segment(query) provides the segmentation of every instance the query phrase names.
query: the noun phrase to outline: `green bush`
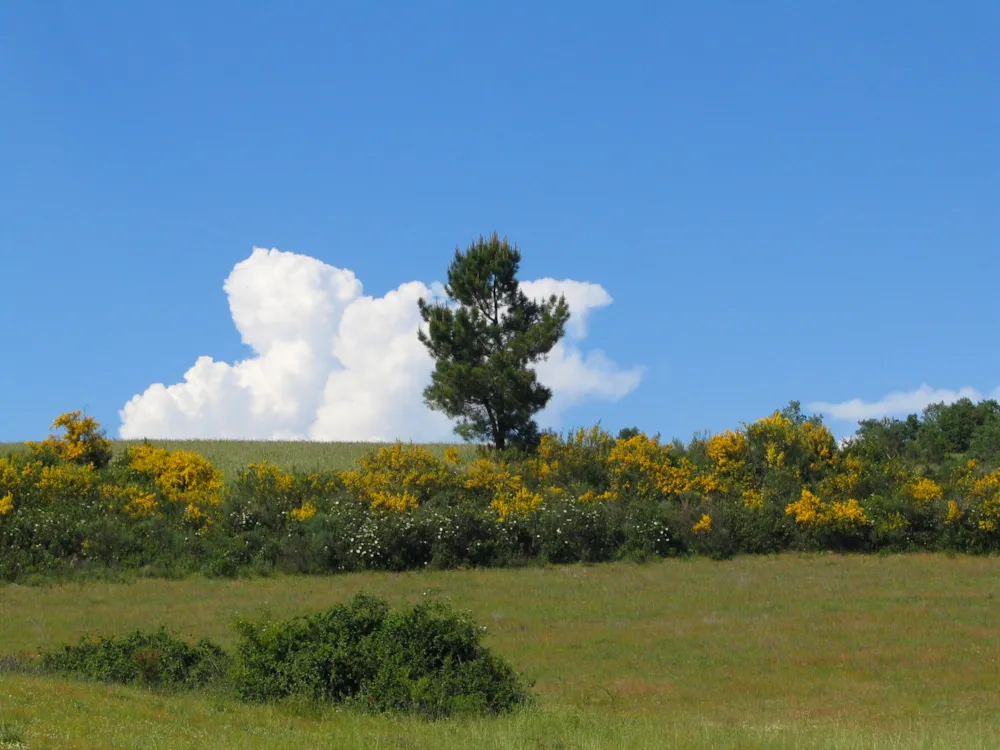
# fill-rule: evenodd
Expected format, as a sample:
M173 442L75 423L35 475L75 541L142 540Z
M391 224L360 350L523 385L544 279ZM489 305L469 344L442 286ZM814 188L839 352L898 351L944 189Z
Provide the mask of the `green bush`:
M42 653L42 666L48 670L73 674L103 682L177 688L191 688L217 681L224 677L229 665L229 658L219 646L204 639L193 645L172 636L164 628L151 632L136 631L126 636L94 639L85 637L78 643Z
M481 632L467 615L439 602L424 602L404 611L391 612L383 600L359 594L351 601L314 615L284 621L238 622L239 635L232 678L235 691L242 700L262 702L297 696L314 700L348 704L379 712L412 712L433 718L459 713L502 713L527 702L530 695L517 672L481 644Z

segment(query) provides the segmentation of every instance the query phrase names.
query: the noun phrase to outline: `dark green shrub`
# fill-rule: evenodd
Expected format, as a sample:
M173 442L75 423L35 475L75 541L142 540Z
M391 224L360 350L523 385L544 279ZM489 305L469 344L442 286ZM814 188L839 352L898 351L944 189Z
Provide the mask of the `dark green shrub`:
M543 508L529 517L526 522L532 530L536 541L538 555L544 560L556 564L579 562L600 562L614 559L624 540L624 509L622 503L600 502L587 503L574 500L548 501Z
M427 602L399 612L391 612L383 600L358 594L352 601L317 614L281 622L240 622L232 686L243 700L260 702L298 696L317 700L351 704L375 711L414 712L434 718L462 712L501 713L526 702L530 696L516 671L481 645L481 632L468 616L440 602Z
M189 688L204 685L218 680L226 674L230 660L221 648L210 641L204 639L193 645L172 636L164 628L151 632L136 631L126 636L94 639L85 637L77 644L42 653L42 666L48 670L74 674L103 682L179 688Z

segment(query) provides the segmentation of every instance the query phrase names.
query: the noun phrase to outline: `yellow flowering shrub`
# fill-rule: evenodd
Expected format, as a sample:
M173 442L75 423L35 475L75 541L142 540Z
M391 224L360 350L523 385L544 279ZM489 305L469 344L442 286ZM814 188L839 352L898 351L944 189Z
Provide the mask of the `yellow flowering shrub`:
M836 471L823 479L819 484L820 491L829 496L837 496L848 497L858 495L866 477L866 468L862 460L852 455L847 455L839 464Z
M828 520L833 523L846 526L859 525L866 525L870 522L866 515L864 510L859 504L856 499L852 498L844 502L836 501L832 503L828 512Z
M405 511L416 507L440 491L455 486L455 475L451 466L444 461L438 459L424 447L412 444L396 443L368 453L358 459L358 469L341 472L340 477L345 487L352 495L376 508L398 511Z
M958 470L954 477L954 485L956 490L965 497L963 515L968 515L969 519L980 531L991 533L1000 528L1000 468L985 474L978 473L978 464L971 459L966 465Z
M706 485L705 478L699 475L695 466L688 459L683 457L676 461L671 457L669 447L661 445L657 439L641 434L632 437L616 441L607 458L611 480L611 489L616 496L629 495L641 499L652 499L659 496L673 496L693 490L705 491Z
M0 492L10 492L19 484L20 476L19 470L12 457L8 456L4 457L0 457Z
M605 489L607 484L606 468L605 464L616 440L597 425L587 429L581 428L563 438L547 433L542 435L536 456L527 462L527 468L537 483L571 487L583 485Z
M810 468L814 471L820 471L831 466L835 463L837 452L836 440L830 430L822 424L818 424L807 421L798 426L796 438L804 448L810 464Z
M289 514L294 520L303 521L313 517L317 512L317 506L311 501L307 501L300 507L292 510Z
M799 500L786 506L785 513L789 515L794 515L796 523L807 525L817 525L821 523L823 519L822 508L822 503L819 497L806 488L803 488Z
M618 494L611 490L609 490L599 493L589 489L579 495L578 499L583 502L589 503L598 502L606 502L618 500Z
M262 485L267 486L280 493L291 493L295 487L295 477L274 464L266 461L257 463L249 463L245 471Z
M743 503L745 507L754 510L761 510L764 506L764 501L761 491L754 489L748 489L743 492Z
M785 452L779 449L776 443L768 443L766 447L766 461L769 468L779 468L784 466L785 460Z
M507 520L512 517L523 517L540 508L544 500L541 494L530 490L522 485L512 492L506 492L496 496L490 505L496 512L501 521Z
M10 494L14 498L34 504L45 504L57 500L75 500L90 494L98 485L98 477L91 464L47 463L33 454L21 454L0 459L0 495Z
M943 490L937 483L927 477L922 477L915 480L907 486L908 493L916 503L921 505L933 502L943 497Z
M796 523L814 527L827 526L854 527L867 526L870 522L863 507L853 498L843 501L835 501L831 503L827 503L807 488L803 488L799 500L786 506L785 511L786 515L794 515Z
M713 464L712 485L708 491L728 492L736 486L744 481L748 446L746 434L741 431L728 431L712 436L705 444L705 450Z
M470 463L464 475L464 487L482 499L489 501L491 507L501 520L525 516L542 506L544 496L527 488L521 475L513 474L509 465L503 462L495 462L485 458L479 458Z
M41 492L51 496L80 496L87 493L96 482L93 465L61 464L54 465L28 464L27 466L38 467L36 471L32 471L36 486Z
M963 514L958 503L954 500L948 500L947 509L945 519L946 524L951 525L960 522L963 517Z
M822 423L797 418L793 420L780 410L745 426L745 464L738 467L738 473L730 467L729 474L738 481L728 483L738 485L745 489L749 486L758 486L763 475L784 470L808 483L821 480L835 471L840 457L834 436Z
M703 514L697 523L695 523L692 528L692 532L703 535L711 532L712 528L712 517L708 514Z
M104 434L98 422L92 417L84 417L81 410L61 414L51 425L52 429L64 429L63 435L51 435L42 442L26 442L30 450L36 454L52 451L63 460L68 462L100 468L107 466L112 459L112 443Z
M991 533L996 531L1000 522L1000 469L976 479L972 487L972 496L979 502L978 513L980 517L977 523L980 530Z
M149 492L142 488L132 485L121 486L114 484L106 484L101 486L101 494L105 501L110 502L109 509L118 510L133 518L138 518L159 515L159 503L155 492Z
M10 513L14 509L13 497L12 493L9 492L0 498L0 516Z
M222 501L223 475L206 459L193 451L171 450L144 444L130 447L127 454L127 464L131 470L151 481L155 488L170 502L184 507L187 519L196 520L205 517L204 508L211 506L216 506Z

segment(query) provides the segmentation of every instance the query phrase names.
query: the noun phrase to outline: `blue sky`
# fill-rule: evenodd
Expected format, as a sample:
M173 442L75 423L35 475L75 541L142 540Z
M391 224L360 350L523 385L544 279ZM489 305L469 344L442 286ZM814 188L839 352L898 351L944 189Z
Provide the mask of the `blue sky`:
M0 245L4 260L0 315L5 324L0 441L38 438L59 412L84 407L116 434L124 404L156 383L178 384L200 356L231 364L259 357L248 324L238 331L223 284L258 246L296 255L258 254L253 278L266 285L278 263L321 284L348 268L376 300L404 283L442 281L454 247L496 229L523 249L522 278L571 279L600 285L615 301L594 307L578 352L604 351L609 373L642 372L641 383L614 394L583 388L557 416L561 428L601 421L610 430L633 424L668 437L735 426L797 399L804 403L897 400L859 409L882 414L928 400L920 386L989 395L1000 383L996 290L1000 245L999 5L994 2L415 3L61 2L0 3ZM232 396L244 375L222 368L206 403L192 404L188 388L185 430L234 435L247 426L261 394ZM159 391L140 405L151 432L178 406ZM302 300L295 284L261 291L284 313ZM335 409L369 378L341 378L325 419L337 424ZM850 432L858 409L829 407L837 434ZM381 428L407 434L414 423L388 420ZM346 436L344 426L311 436ZM366 347L363 325L351 341Z

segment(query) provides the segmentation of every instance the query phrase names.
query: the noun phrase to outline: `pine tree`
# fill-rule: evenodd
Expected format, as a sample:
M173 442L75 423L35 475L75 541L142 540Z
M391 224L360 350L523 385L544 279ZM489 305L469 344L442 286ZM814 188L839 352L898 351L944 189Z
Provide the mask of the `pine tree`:
M563 335L570 312L564 298L553 296L543 301L531 300L521 291L517 277L521 256L519 249L494 233L488 238L481 237L463 252L457 249L448 271L446 290L450 301L442 304L420 301L420 314L429 327L418 335L436 361L431 383L424 391L426 405L459 420L455 431L465 440L489 440L499 451L511 446L532 447L538 443L539 431L533 417L551 399L551 390L539 382L531 365L543 359Z

